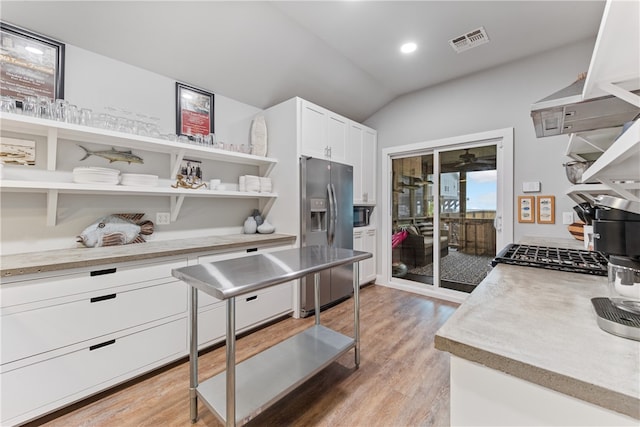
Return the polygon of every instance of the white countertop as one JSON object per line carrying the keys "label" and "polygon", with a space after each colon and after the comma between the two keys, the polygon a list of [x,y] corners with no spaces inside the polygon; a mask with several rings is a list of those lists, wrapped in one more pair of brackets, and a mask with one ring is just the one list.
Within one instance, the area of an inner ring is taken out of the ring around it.
{"label": "white countertop", "polygon": [[[640,342],[615,336],[600,329],[596,322],[596,316],[590,298],[607,296],[607,277],[561,272],[527,267],[498,264],[437,333],[435,340],[436,348],[460,357],[635,418],[640,420]],[[527,238],[523,243],[561,247],[581,248],[582,242],[565,239]]]}
{"label": "white countertop", "polygon": [[232,235],[209,236],[196,238],[156,241],[118,246],[90,248],[76,248],[7,255],[0,257],[0,278],[6,278],[26,274],[56,271],[73,268],[89,267],[117,263],[202,252],[215,251],[278,245],[294,244],[297,236],[280,234],[236,234]]}

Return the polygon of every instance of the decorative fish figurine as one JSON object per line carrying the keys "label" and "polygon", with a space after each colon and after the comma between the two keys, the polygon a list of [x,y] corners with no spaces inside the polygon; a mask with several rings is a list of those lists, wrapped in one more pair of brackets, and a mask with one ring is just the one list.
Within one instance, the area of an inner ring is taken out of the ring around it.
{"label": "decorative fish figurine", "polygon": [[153,222],[148,220],[140,221],[144,216],[144,213],[136,214],[113,214],[100,218],[94,223],[87,227],[77,238],[77,242],[82,244],[87,247],[95,247],[123,245],[133,243],[141,243],[145,241],[142,235],[148,235],[152,234],[154,230],[154,226]]}
{"label": "decorative fish figurine", "polygon": [[111,150],[97,151],[91,151],[80,145],[77,145],[85,151],[85,155],[80,161],[87,159],[89,156],[94,155],[109,160],[109,164],[118,161],[126,162],[130,164],[135,163],[143,164],[143,159],[140,157],[133,154],[131,150],[125,151],[118,151],[113,146]]}

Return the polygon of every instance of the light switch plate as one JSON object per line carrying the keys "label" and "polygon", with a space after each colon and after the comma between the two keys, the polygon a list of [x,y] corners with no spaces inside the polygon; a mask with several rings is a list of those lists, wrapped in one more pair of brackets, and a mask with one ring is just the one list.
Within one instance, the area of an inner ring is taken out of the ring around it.
{"label": "light switch plate", "polygon": [[523,182],[522,187],[522,191],[525,193],[536,192],[540,192],[541,184],[540,182]]}
{"label": "light switch plate", "polygon": [[572,224],[574,221],[573,212],[563,212],[562,215],[563,220],[563,224],[568,225]]}

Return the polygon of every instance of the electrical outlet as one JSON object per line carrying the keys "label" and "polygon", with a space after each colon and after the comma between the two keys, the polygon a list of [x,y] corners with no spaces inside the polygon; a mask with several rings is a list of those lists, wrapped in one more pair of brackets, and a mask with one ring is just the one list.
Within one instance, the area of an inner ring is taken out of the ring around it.
{"label": "electrical outlet", "polygon": [[572,224],[574,221],[573,212],[563,212],[563,224],[568,225]]}
{"label": "electrical outlet", "polygon": [[171,213],[165,212],[158,212],[156,215],[156,225],[169,225],[171,221],[170,214]]}

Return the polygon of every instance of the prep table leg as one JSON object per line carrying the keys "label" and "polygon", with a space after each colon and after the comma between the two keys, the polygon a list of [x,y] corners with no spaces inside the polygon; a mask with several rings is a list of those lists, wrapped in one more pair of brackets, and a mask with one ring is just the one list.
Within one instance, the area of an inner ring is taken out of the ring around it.
{"label": "prep table leg", "polygon": [[235,301],[235,297],[232,297],[227,300],[226,339],[226,425],[229,427],[235,426],[236,393],[235,386]]}
{"label": "prep table leg", "polygon": [[197,405],[197,396],[196,391],[198,384],[198,345],[197,334],[198,292],[197,288],[190,286],[191,292],[190,321],[191,321],[190,338],[190,387],[189,391],[190,401],[190,415],[192,423],[196,423],[198,414]]}
{"label": "prep table leg", "polygon": [[358,369],[360,362],[360,336],[359,313],[360,309],[359,292],[360,287],[359,284],[359,276],[360,262],[356,262],[354,265],[353,283],[354,291],[354,327],[355,349],[355,364]]}
{"label": "prep table leg", "polygon": [[314,299],[315,319],[315,323],[316,325],[320,325],[320,292],[319,288],[320,280],[320,274],[315,272],[314,277]]}

